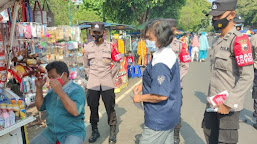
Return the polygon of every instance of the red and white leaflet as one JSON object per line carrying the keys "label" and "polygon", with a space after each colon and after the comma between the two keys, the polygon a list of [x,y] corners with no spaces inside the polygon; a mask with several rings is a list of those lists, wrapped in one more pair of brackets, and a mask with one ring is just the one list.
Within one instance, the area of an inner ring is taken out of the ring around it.
{"label": "red and white leaflet", "polygon": [[219,104],[224,103],[226,99],[229,95],[230,94],[226,91],[222,92],[214,96],[208,97],[207,100],[213,107]]}

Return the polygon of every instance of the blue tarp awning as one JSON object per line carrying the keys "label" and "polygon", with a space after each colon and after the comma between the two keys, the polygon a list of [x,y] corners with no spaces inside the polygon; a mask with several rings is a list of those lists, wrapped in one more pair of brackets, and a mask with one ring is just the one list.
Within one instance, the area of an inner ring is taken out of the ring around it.
{"label": "blue tarp awning", "polygon": [[[106,28],[110,28],[112,30],[135,30],[135,28],[131,25],[120,24],[112,23],[108,23],[104,22]],[[86,29],[91,28],[91,27],[90,23],[93,23],[91,22],[84,22],[78,25],[76,26],[78,26],[82,29]]]}

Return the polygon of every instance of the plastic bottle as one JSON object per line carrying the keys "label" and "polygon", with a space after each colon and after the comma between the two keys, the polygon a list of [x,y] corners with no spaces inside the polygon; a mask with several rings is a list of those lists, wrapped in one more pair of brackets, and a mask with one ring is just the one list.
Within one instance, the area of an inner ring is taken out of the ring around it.
{"label": "plastic bottle", "polygon": [[14,98],[11,99],[11,104],[16,104],[16,99]]}
{"label": "plastic bottle", "polygon": [[9,114],[6,109],[4,111],[3,109],[3,114],[2,114],[5,122],[5,126],[4,127],[6,128],[10,126],[10,118]]}
{"label": "plastic bottle", "polygon": [[0,130],[3,129],[4,129],[5,125],[5,120],[2,114],[0,114]]}
{"label": "plastic bottle", "polygon": [[19,99],[18,103],[20,110],[20,119],[22,120],[26,118],[25,105],[24,101],[22,100],[24,99]]}
{"label": "plastic bottle", "polygon": [[9,111],[9,116],[10,120],[9,118],[10,122],[10,126],[15,124],[15,114],[12,109]]}
{"label": "plastic bottle", "polygon": [[15,114],[15,120],[19,120],[20,113],[20,109],[18,104],[13,104],[13,110]]}

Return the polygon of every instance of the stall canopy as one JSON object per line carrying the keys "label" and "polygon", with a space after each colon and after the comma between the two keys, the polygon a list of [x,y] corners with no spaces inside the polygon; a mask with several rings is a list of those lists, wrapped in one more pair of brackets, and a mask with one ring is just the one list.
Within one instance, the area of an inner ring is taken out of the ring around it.
{"label": "stall canopy", "polygon": [[[133,26],[129,25],[122,24],[110,23],[105,23],[107,22],[104,23],[106,28],[110,28],[112,30],[135,30],[135,28]],[[78,25],[83,31],[83,29],[87,29],[91,27],[91,25],[89,25],[93,22],[84,22]]]}
{"label": "stall canopy", "polygon": [[15,0],[0,0],[0,12],[1,12],[9,7],[9,6],[14,4]]}

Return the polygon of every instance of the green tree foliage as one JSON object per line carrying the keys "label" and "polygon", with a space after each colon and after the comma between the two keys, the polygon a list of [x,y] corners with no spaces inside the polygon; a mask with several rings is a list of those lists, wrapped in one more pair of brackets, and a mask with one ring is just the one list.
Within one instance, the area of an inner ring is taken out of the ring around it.
{"label": "green tree foliage", "polygon": [[211,6],[211,4],[206,0],[187,0],[186,5],[182,8],[180,12],[181,14],[179,21],[179,23],[178,28],[182,30],[187,31],[193,32],[197,31],[201,28],[207,28],[209,24],[209,18],[205,16],[210,10]]}
{"label": "green tree foliage", "polygon": [[239,13],[245,20],[245,25],[247,25],[251,27],[252,28],[257,28],[257,0],[239,0],[238,2],[237,13]]}
{"label": "green tree foliage", "polygon": [[166,17],[167,18],[169,17],[178,18],[180,13],[179,12],[180,8],[184,5],[186,0],[97,0],[99,1],[91,0],[84,0],[84,3],[87,8],[91,8],[92,10],[96,10],[102,17],[106,17],[106,19],[112,22],[118,23],[139,25],[147,21],[152,18]]}
{"label": "green tree foliage", "polygon": [[[54,14],[55,21],[55,25],[69,25],[69,12],[68,5],[69,1],[67,0],[47,0],[48,3],[51,10]],[[97,12],[91,9],[85,9],[87,8],[83,5],[78,7],[74,6],[72,2],[70,2],[71,13],[72,21],[72,25],[77,24],[77,22],[86,21],[100,21],[101,19],[101,18],[97,13]],[[38,0],[40,3],[41,7],[43,7],[43,4],[45,0]],[[32,10],[34,7],[34,1],[31,1],[30,3]],[[45,10],[47,10],[46,7]]]}

